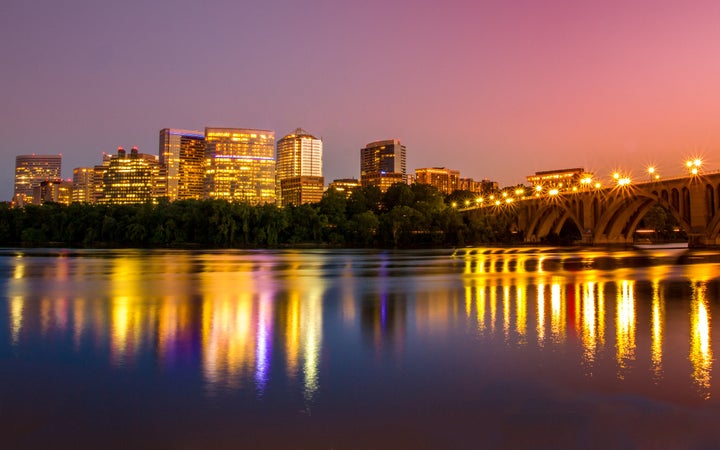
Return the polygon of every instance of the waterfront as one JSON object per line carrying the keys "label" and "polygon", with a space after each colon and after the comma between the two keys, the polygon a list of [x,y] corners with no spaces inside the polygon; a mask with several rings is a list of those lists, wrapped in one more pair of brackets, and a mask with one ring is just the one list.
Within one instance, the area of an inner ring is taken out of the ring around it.
{"label": "waterfront", "polygon": [[3,250],[0,255],[3,297],[0,306],[0,431],[12,447],[307,447],[318,448],[381,447],[475,448],[482,447],[711,447],[718,444],[719,388],[713,377],[718,338],[711,325],[720,314],[720,259],[716,253],[675,249],[620,251],[521,248],[402,251],[298,250],[279,251]]}

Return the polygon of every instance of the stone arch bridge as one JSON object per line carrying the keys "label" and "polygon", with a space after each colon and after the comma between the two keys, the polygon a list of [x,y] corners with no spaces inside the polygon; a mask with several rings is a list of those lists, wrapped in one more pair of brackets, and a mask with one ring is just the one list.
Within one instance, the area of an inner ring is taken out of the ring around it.
{"label": "stone arch bridge", "polygon": [[581,231],[583,243],[589,245],[618,244],[632,244],[634,234],[641,220],[653,206],[660,205],[671,213],[688,236],[690,247],[720,246],[720,172],[667,179],[618,187],[572,192],[517,201],[511,204],[515,219],[514,226],[516,230],[523,233],[525,241],[529,243],[538,242],[551,233],[559,233],[568,220]]}

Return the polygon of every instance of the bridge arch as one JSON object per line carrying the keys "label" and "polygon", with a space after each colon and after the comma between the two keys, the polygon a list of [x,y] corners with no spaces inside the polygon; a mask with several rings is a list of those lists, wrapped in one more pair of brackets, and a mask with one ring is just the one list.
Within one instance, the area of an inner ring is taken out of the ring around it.
{"label": "bridge arch", "polygon": [[582,227],[580,222],[576,216],[564,202],[554,202],[542,206],[536,211],[534,216],[527,229],[526,237],[533,241],[538,241],[548,235],[552,230],[558,234],[564,224],[568,220],[572,221],[578,230],[582,231]]}

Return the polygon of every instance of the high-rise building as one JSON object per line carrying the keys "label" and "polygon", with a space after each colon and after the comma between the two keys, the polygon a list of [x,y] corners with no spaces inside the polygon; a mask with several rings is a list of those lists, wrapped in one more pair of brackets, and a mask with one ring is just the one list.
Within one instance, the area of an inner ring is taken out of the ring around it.
{"label": "high-rise building", "polygon": [[15,176],[14,195],[13,200],[15,204],[21,206],[27,203],[31,203],[33,196],[33,188],[39,186],[42,181],[57,179],[61,177],[61,155],[20,155],[16,156]]}
{"label": "high-rise building", "polygon": [[72,194],[72,202],[89,203],[94,201],[93,196],[93,182],[94,168],[90,167],[78,167],[73,169]]}
{"label": "high-rise building", "polygon": [[432,168],[420,168],[415,170],[416,175],[415,182],[433,186],[443,193],[450,194],[458,189],[459,177],[459,171],[449,169],[442,167],[434,167]]}
{"label": "high-rise building", "polygon": [[276,173],[278,199],[282,206],[293,204],[314,203],[321,201],[324,188],[324,180],[322,172],[322,153],[323,147],[322,140],[311,135],[300,127],[293,132],[283,137],[277,144]]}
{"label": "high-rise building", "polygon": [[103,152],[103,159],[102,164],[93,166],[91,203],[95,203],[100,202],[103,196],[105,174],[113,157],[112,155]]}
{"label": "high-rise building", "polygon": [[103,174],[102,196],[97,200],[102,203],[119,204],[142,203],[156,200],[159,192],[162,193],[159,164],[157,158],[153,155],[139,153],[137,147],[132,148],[130,155],[127,155],[124,149],[120,147],[117,155],[110,158]]}
{"label": "high-rise building", "polygon": [[159,160],[164,172],[164,182],[168,199],[172,201],[182,199],[198,199],[203,198],[205,169],[203,165],[205,157],[205,145],[204,134],[200,131],[164,128],[160,131],[159,140]]}
{"label": "high-rise building", "polygon": [[205,155],[205,197],[246,202],[251,204],[274,203],[276,195],[275,186],[274,132],[267,130],[228,128],[215,128],[207,127],[205,131],[206,150]]}
{"label": "high-rise building", "polygon": [[377,185],[384,193],[389,186],[397,182],[407,182],[406,165],[406,147],[396,139],[372,142],[366,145],[361,151],[361,182],[363,186]]}

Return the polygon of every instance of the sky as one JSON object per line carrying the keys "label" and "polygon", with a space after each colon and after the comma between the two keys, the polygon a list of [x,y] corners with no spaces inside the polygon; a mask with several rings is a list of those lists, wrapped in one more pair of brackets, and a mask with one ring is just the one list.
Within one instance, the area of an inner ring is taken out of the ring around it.
{"label": "sky", "polygon": [[678,1],[478,0],[459,1],[325,0],[201,1],[3,0],[0,11],[0,201],[11,199],[16,154],[63,154],[63,177],[71,177],[73,167],[99,165],[103,152],[114,153],[118,147],[138,146],[141,152],[157,154],[160,128],[202,129],[207,126],[271,129],[278,140],[299,126],[324,140],[324,178],[359,177],[359,149],[371,141],[398,138],[407,146],[407,169],[441,166],[459,170],[462,177],[496,180],[502,186],[520,183],[536,171],[582,167],[602,178],[619,169],[640,180],[651,163],[661,175],[680,175],[686,157],[702,156],[707,171],[720,166],[720,3],[715,0]]}

